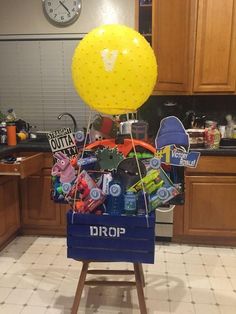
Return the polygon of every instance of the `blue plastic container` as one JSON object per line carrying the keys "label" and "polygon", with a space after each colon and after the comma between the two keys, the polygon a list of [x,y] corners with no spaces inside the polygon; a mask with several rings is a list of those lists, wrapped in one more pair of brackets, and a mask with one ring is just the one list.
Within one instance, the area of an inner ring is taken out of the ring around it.
{"label": "blue plastic container", "polygon": [[106,209],[106,213],[110,215],[119,216],[123,214],[124,214],[124,194],[122,186],[119,181],[120,180],[114,179],[109,184],[109,195],[107,196]]}
{"label": "blue plastic container", "polygon": [[126,215],[134,215],[136,214],[137,202],[137,198],[136,194],[130,191],[128,191],[125,193],[124,200],[124,210]]}

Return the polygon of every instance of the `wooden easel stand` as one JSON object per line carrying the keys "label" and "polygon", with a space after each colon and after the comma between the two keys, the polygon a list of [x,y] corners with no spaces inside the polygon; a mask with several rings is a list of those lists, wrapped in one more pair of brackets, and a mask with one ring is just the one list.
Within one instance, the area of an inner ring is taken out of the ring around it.
{"label": "wooden easel stand", "polygon": [[[82,261],[83,264],[79,279],[73,304],[71,314],[77,314],[78,310],[84,285],[95,286],[101,285],[112,286],[136,286],[137,291],[140,310],[140,314],[147,314],[146,304],[145,302],[143,288],[145,286],[145,282],[144,277],[142,265],[141,263],[133,263],[134,271],[128,270],[101,270],[97,269],[89,270],[89,263],[93,261]],[[87,274],[110,275],[135,275],[135,281],[120,281],[90,280],[86,281]]]}

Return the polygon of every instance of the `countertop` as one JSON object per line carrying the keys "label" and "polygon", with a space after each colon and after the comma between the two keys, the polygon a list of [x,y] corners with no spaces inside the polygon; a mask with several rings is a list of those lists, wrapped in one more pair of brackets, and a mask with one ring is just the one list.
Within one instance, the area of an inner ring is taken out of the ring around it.
{"label": "countertop", "polygon": [[[12,154],[12,153],[23,152],[51,152],[50,146],[48,142],[44,140],[45,141],[41,141],[36,139],[29,139],[31,140],[26,140],[19,143],[15,146],[9,146],[1,144],[0,145],[0,157],[1,157]],[[192,149],[192,151],[198,151],[200,152],[202,156],[236,156],[236,149],[228,148],[210,149],[198,148],[194,148],[196,149]]]}

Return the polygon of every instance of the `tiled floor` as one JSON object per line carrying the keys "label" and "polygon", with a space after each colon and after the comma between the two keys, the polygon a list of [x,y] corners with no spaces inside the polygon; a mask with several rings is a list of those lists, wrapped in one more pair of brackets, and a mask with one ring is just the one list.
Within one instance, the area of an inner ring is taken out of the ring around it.
{"label": "tiled floor", "polygon": [[[193,246],[157,243],[156,248],[156,260],[154,265],[143,264],[146,283],[145,292],[148,313],[158,314],[173,313],[186,314],[190,313],[199,314],[236,314],[236,248]],[[66,258],[66,238],[46,237],[34,237],[26,236],[17,238],[0,253],[0,313],[17,314],[70,313],[81,267],[82,263]],[[140,313],[138,307],[138,301],[135,288],[127,287],[86,287],[83,292],[82,299],[78,313],[114,313],[125,314]],[[124,263],[95,263],[90,266],[114,269],[132,269],[132,264]]]}

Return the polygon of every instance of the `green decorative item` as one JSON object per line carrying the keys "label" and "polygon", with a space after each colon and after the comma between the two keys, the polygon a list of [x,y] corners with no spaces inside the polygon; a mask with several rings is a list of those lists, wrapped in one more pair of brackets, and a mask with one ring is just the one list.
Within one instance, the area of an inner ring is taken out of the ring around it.
{"label": "green decorative item", "polygon": [[4,121],[6,117],[0,110],[0,122]]}
{"label": "green decorative item", "polygon": [[96,152],[96,156],[98,160],[99,165],[102,171],[103,170],[112,170],[116,169],[119,163],[124,159],[124,155],[118,151],[117,147],[113,148],[110,148],[106,147],[102,149],[98,149]]}

